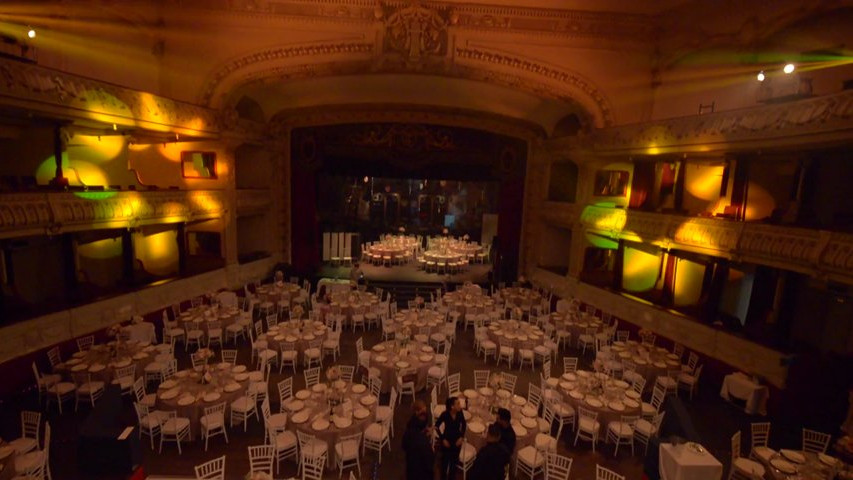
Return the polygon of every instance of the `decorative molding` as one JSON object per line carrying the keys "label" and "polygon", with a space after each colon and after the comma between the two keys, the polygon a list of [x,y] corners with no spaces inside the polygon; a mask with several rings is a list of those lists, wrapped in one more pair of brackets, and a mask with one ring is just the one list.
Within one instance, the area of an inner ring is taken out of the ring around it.
{"label": "decorative molding", "polygon": [[268,189],[236,189],[236,201],[237,215],[250,215],[265,212],[272,204],[272,192]]}
{"label": "decorative molding", "polygon": [[661,247],[685,250],[801,272],[853,284],[853,234],[775,225],[740,222],[722,219],[688,217],[595,206],[583,207],[580,220],[586,230],[618,240],[622,239],[656,245]]}
{"label": "decorative molding", "polygon": [[106,125],[115,124],[124,127],[147,128],[161,132],[165,129],[171,132],[204,137],[216,135],[219,129],[215,112],[209,109],[190,104],[39,66],[0,58],[0,103],[26,108],[33,111],[55,116],[60,115],[68,118]]}
{"label": "decorative molding", "polygon": [[447,53],[448,35],[447,30],[448,22],[446,18],[448,14],[448,7],[438,8],[427,8],[419,4],[403,5],[391,13],[384,22],[385,30],[383,49],[385,53],[395,53],[402,56],[408,64],[415,65],[421,62],[422,58],[430,56],[443,56]]}
{"label": "decorative molding", "polygon": [[152,223],[172,223],[221,217],[226,211],[224,191],[215,190],[196,190],[192,191],[172,191],[68,192],[58,192],[23,194],[0,194],[0,238],[19,237],[35,233],[52,235],[72,231],[103,228],[131,228]]}
{"label": "decorative molding", "polygon": [[240,76],[239,82],[261,78],[268,78],[272,72],[268,69],[263,70],[260,74],[240,75],[242,71],[259,64],[275,62],[297,58],[310,58],[315,59],[322,56],[342,54],[373,54],[374,44],[370,42],[352,41],[350,42],[335,42],[285,46],[272,48],[235,58],[218,68],[207,80],[198,100],[200,105],[209,105],[216,101],[216,93],[222,90],[224,85],[232,83],[228,81],[230,76]]}
{"label": "decorative molding", "polygon": [[[717,150],[726,151],[745,146],[755,147],[764,145],[777,148],[793,142],[802,147],[807,144],[849,138],[853,131],[853,91],[847,90],[839,93],[802,100],[715,113],[606,128],[597,131],[585,141],[582,147],[600,154],[649,154],[686,152],[690,151],[705,152]],[[566,143],[566,148],[571,149],[577,146],[572,139],[560,140],[548,141],[559,150],[560,143]]]}
{"label": "decorative molding", "polygon": [[739,337],[695,320],[652,306],[642,304],[624,296],[580,282],[572,278],[560,276],[542,269],[536,268],[531,273],[530,278],[534,284],[547,286],[558,296],[562,298],[576,297],[582,301],[610,313],[621,320],[628,322],[684,345],[689,349],[721,361],[736,369],[760,375],[776,387],[784,388],[787,376],[787,368],[784,364],[785,354]]}
{"label": "decorative molding", "polygon": [[[508,81],[495,78],[496,83],[505,83],[509,86],[535,92],[541,96],[552,97],[557,93],[557,98],[573,103],[580,103],[587,107],[588,113],[595,117],[599,127],[611,125],[613,121],[611,109],[604,95],[588,80],[577,73],[548,65],[535,59],[518,57],[504,53],[493,52],[480,48],[459,47],[455,48],[455,59],[459,59],[482,63],[524,72],[547,81],[539,85],[530,83],[526,80],[518,79]],[[566,93],[560,95],[561,91]]]}

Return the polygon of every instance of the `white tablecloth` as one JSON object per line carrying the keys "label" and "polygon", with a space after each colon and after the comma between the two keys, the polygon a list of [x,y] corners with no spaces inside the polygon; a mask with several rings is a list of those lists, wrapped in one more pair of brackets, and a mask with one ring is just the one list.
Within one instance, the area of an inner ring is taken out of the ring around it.
{"label": "white tablecloth", "polygon": [[751,414],[755,414],[766,415],[766,405],[769,394],[768,388],[755,382],[749,377],[741,372],[736,373],[725,376],[720,392],[720,396],[727,401],[732,397],[746,401],[745,412]]}
{"label": "white tablecloth", "polygon": [[675,446],[667,443],[661,443],[659,451],[659,468],[661,480],[718,480],[722,479],[723,465],[712,455],[707,450],[703,453],[698,453],[684,445]]}

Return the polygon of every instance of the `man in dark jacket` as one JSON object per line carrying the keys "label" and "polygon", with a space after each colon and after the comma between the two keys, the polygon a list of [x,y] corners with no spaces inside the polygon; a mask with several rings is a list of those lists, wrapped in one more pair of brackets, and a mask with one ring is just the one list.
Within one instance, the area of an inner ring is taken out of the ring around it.
{"label": "man in dark jacket", "polygon": [[514,453],[516,442],[516,435],[511,423],[511,412],[505,408],[499,408],[497,413],[496,424],[500,429],[500,442],[506,447],[510,454]]}
{"label": "man in dark jacket", "polygon": [[406,456],[406,480],[434,480],[434,465],[435,461],[429,435],[426,405],[421,401],[417,401],[414,406],[414,412],[407,425],[402,442],[402,446]]}
{"label": "man in dark jacket", "polygon": [[460,400],[455,397],[448,397],[446,401],[446,410],[438,418],[435,422],[435,426],[441,446],[441,466],[440,477],[442,480],[453,479],[455,475],[456,466],[464,439],[466,428],[466,422],[463,414]]}
{"label": "man in dark jacket", "polygon": [[505,478],[506,468],[510,463],[511,455],[504,445],[501,441],[501,428],[496,424],[491,424],[488,429],[486,445],[480,449],[470,471],[468,473],[468,478],[479,480],[502,480]]}

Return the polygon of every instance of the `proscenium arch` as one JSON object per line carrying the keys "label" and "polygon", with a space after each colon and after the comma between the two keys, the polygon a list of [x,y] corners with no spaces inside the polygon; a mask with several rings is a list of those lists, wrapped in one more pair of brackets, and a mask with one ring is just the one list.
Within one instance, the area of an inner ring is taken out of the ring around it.
{"label": "proscenium arch", "polygon": [[[294,80],[346,75],[371,74],[421,74],[478,81],[522,91],[544,99],[551,99],[576,105],[578,114],[582,115],[588,124],[599,128],[613,124],[612,112],[606,97],[592,82],[575,72],[542,63],[535,60],[479,49],[457,48],[453,66],[421,70],[396,67],[384,68],[374,59],[374,47],[372,43],[355,41],[278,47],[249,54],[228,61],[213,72],[204,83],[198,103],[213,108],[227,107],[232,92],[247,84],[275,80],[285,82]],[[303,59],[317,61],[304,63]]]}

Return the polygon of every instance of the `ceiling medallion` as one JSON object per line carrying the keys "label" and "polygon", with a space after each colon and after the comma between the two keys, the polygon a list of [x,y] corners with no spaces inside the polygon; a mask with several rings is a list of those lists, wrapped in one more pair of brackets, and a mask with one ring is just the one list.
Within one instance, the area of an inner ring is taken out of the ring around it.
{"label": "ceiling medallion", "polygon": [[409,63],[418,63],[428,56],[443,55],[447,53],[447,21],[436,11],[417,4],[399,9],[387,17],[385,24],[386,32],[384,45],[386,51],[401,54]]}

